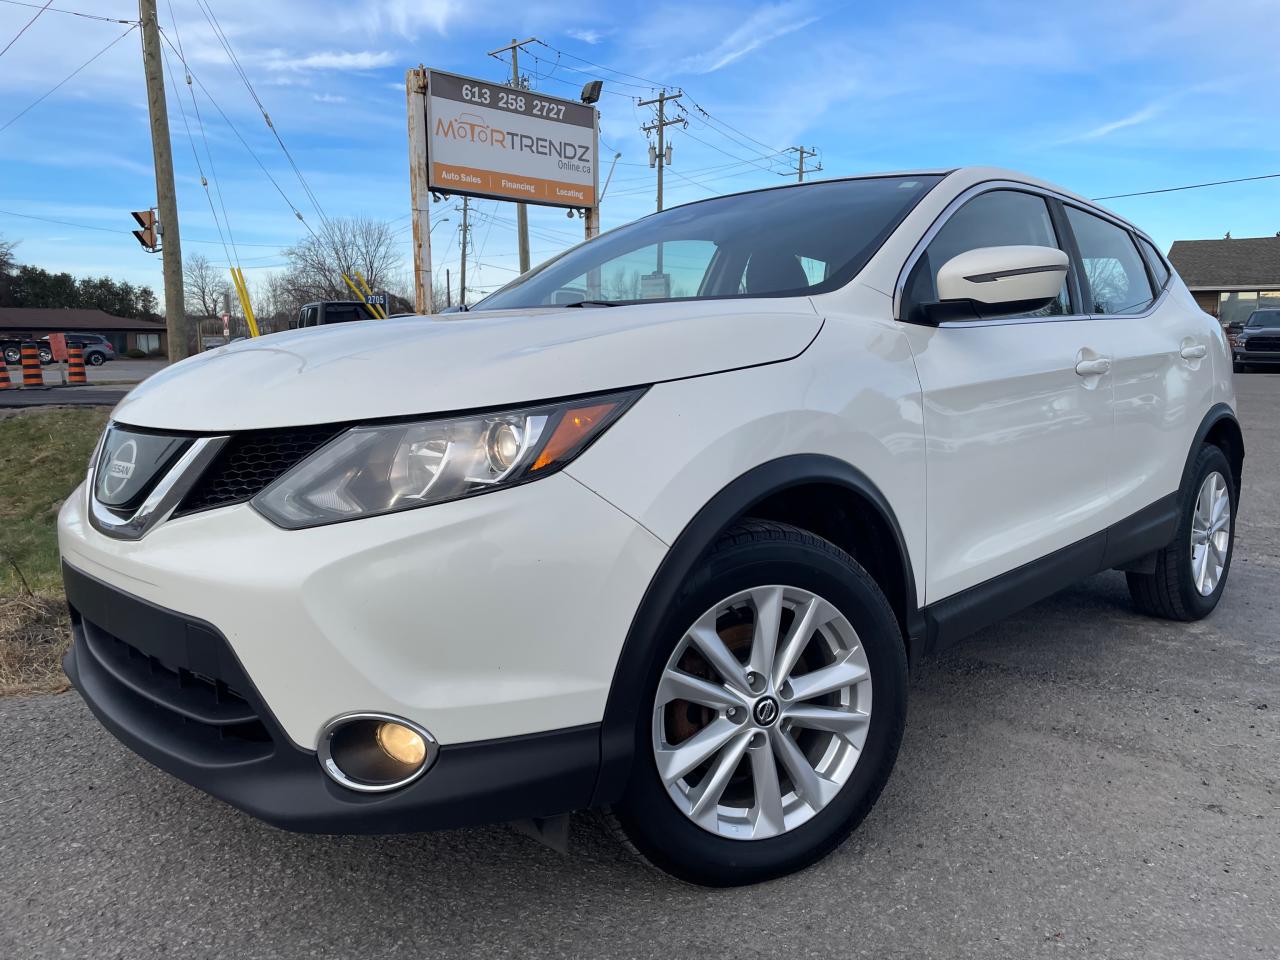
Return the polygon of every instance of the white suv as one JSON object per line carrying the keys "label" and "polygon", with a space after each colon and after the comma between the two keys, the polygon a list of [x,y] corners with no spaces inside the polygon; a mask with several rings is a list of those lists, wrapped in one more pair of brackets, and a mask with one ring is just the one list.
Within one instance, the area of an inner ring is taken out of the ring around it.
{"label": "white suv", "polygon": [[705,884],[749,883],[806,866],[839,844],[869,811],[891,772],[905,721],[909,666],[918,658],[1098,570],[1124,569],[1139,609],[1188,621],[1212,612],[1228,578],[1243,456],[1227,343],[1146,235],[1082,198],[1008,171],[961,169],[818,182],[711,199],[658,213],[566,252],[462,314],[310,329],[229,345],[151,376],[118,406],[83,487],[61,510],[60,540],[76,638],[65,669],[112,733],[159,766],[268,822],[307,832],[401,832],[601,809],[647,859],[678,876]]}

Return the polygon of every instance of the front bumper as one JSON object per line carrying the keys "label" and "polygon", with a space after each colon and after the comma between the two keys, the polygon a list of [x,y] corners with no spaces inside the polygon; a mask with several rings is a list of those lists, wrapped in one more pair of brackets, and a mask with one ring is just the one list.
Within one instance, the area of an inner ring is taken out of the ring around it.
{"label": "front bumper", "polygon": [[267,822],[286,829],[327,833],[397,833],[560,814],[589,805],[599,765],[599,729],[596,725],[472,744],[447,745],[425,777],[391,794],[361,794],[337,786],[322,771],[314,752],[300,749],[289,740],[215,628],[129,595],[66,565],[64,575],[75,640],[63,663],[68,676],[103,725],[134,751],[171,774]]}
{"label": "front bumper", "polygon": [[1252,351],[1237,348],[1233,349],[1233,358],[1235,363],[1264,365],[1273,364],[1280,364],[1280,351]]}
{"label": "front bumper", "polygon": [[565,474],[559,474],[513,489],[410,511],[304,530],[281,531],[243,503],[170,519],[136,542],[106,537],[87,522],[83,487],[63,505],[58,537],[64,563],[125,593],[216,627],[294,746],[313,751],[326,724],[340,714],[368,711],[404,717],[427,729],[442,746],[580,726],[601,720],[623,639],[666,547],[639,524]]}

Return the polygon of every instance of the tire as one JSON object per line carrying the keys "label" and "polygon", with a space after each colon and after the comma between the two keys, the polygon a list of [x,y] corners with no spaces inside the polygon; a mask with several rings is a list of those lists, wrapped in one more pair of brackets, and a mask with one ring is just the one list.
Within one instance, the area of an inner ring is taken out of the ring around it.
{"label": "tire", "polygon": [[86,362],[93,366],[102,366],[105,362],[105,355],[99,352],[90,352],[85,358]]}
{"label": "tire", "polygon": [[1233,361],[1233,372],[1237,374],[1243,373],[1247,371],[1247,367],[1244,363],[1237,361]]}
{"label": "tire", "polygon": [[4,359],[6,363],[16,365],[20,363],[21,359],[20,349],[13,347],[9,347],[4,350]]}
{"label": "tire", "polygon": [[[1175,540],[1156,554],[1155,572],[1150,574],[1128,572],[1127,579],[1130,594],[1138,611],[1160,618],[1179,621],[1192,621],[1204,618],[1216,608],[1226,584],[1234,549],[1234,532],[1238,509],[1239,487],[1227,458],[1220,448],[1205,443],[1197,453],[1180,496],[1180,513]],[[1207,569],[1216,569],[1216,562],[1220,560],[1221,572],[1210,580],[1197,581],[1197,554],[1193,538],[1201,496],[1209,480],[1216,475],[1225,485],[1225,500],[1230,512],[1222,529],[1227,535],[1225,549],[1220,549],[1220,537],[1205,545]],[[1206,593],[1201,587],[1211,587]]]}
{"label": "tire", "polygon": [[38,351],[40,362],[43,364],[48,365],[53,362],[53,355],[51,350],[45,349],[41,349]]}
{"label": "tire", "polygon": [[[822,538],[786,524],[748,520],[729,529],[700,562],[658,627],[635,732],[635,761],[623,800],[605,815],[637,853],[659,868],[688,882],[711,886],[734,886],[759,882],[802,869],[829,853],[848,837],[874,805],[893,768],[906,720],[907,660],[898,621],[878,585],[850,555]],[[771,605],[777,610],[776,657],[761,654],[757,663],[794,661],[791,671],[768,669],[769,677],[755,675],[756,700],[744,695],[744,706],[720,709],[670,697],[672,670],[699,670],[717,692],[736,696],[724,674],[750,668],[758,609]],[[716,726],[725,730],[736,712],[740,731],[702,767],[667,782],[659,773],[659,751],[669,773],[682,765],[666,763],[687,740],[668,742],[673,730],[695,714],[714,717],[687,737],[689,741]],[[727,648],[747,635],[746,644],[730,654],[740,662],[717,671],[691,638],[701,621]],[[723,766],[731,771],[697,823],[695,797]],[[819,612],[804,644],[787,644],[790,631],[810,607]],[[829,666],[842,672],[822,674],[821,680],[861,678],[831,694],[800,693],[830,685],[806,678]],[[810,779],[804,767],[787,766],[810,758],[822,781]],[[777,793],[755,785],[768,781],[767,767],[777,770]],[[835,718],[845,733],[813,726],[817,714],[828,726]],[[734,811],[746,803],[745,821],[733,820]],[[739,603],[717,619],[716,614],[727,601]],[[767,718],[766,700],[773,700],[773,721]]]}

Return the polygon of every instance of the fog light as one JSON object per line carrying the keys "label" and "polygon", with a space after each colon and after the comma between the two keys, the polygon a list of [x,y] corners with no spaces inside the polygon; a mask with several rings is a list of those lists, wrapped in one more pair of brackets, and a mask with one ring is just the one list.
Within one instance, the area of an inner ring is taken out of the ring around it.
{"label": "fog light", "polygon": [[402,718],[374,713],[346,714],[333,720],[325,728],[316,752],[326,775],[344,787],[361,792],[383,792],[403,787],[424,773],[434,762],[439,749],[435,740],[425,729]]}
{"label": "fog light", "polygon": [[379,724],[376,731],[376,741],[383,751],[390,757],[400,763],[415,767],[422,763],[426,755],[426,744],[422,736],[402,724],[394,722],[384,722]]}

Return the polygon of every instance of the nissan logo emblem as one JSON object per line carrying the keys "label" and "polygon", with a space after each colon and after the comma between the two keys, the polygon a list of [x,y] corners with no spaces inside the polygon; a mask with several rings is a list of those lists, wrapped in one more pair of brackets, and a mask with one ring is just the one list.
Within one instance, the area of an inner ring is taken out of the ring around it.
{"label": "nissan logo emblem", "polygon": [[118,448],[106,469],[102,484],[103,491],[108,496],[113,497],[120,493],[127,484],[135,469],[137,456],[137,446],[135,440],[129,439]]}
{"label": "nissan logo emblem", "polygon": [[761,726],[767,726],[773,723],[777,719],[779,711],[777,702],[772,698],[766,697],[758,701],[754,708],[754,717],[757,723]]}

